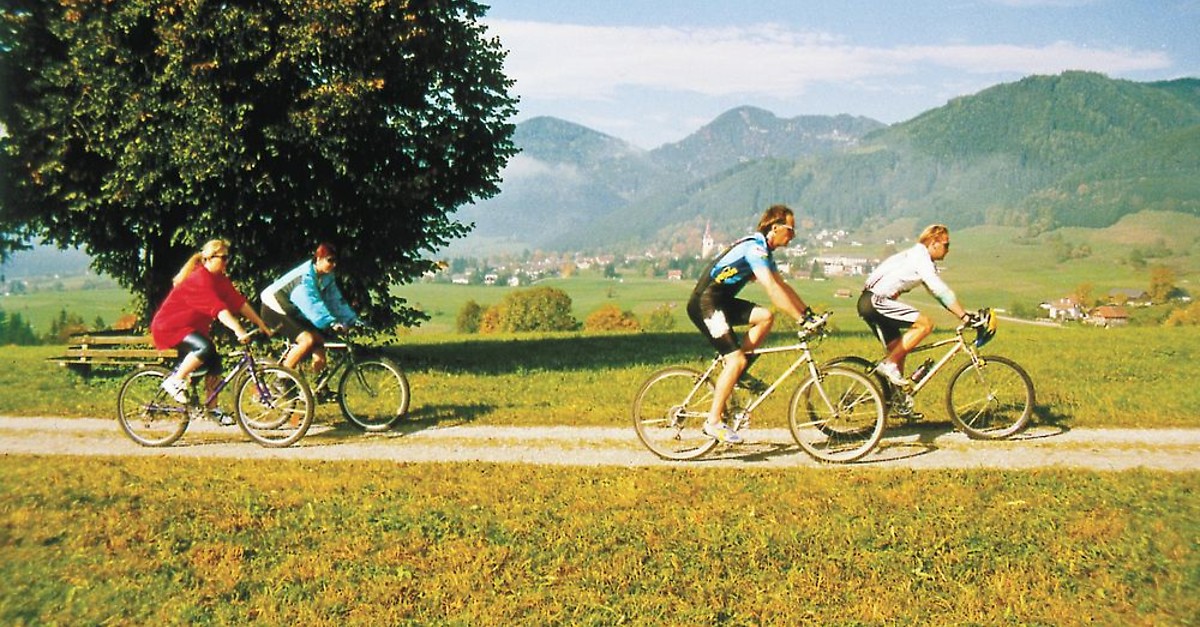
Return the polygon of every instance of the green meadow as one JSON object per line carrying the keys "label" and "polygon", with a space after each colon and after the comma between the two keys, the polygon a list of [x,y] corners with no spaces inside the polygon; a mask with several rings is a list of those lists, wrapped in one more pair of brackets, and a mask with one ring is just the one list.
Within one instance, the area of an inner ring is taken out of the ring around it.
{"label": "green meadow", "polygon": [[[1200,472],[1103,472],[1068,469],[917,471],[872,466],[777,470],[715,468],[698,462],[662,468],[580,468],[471,463],[329,462],[191,459],[166,450],[151,458],[0,456],[0,624],[97,624],[680,625],[713,624],[1196,625],[1200,618]],[[573,333],[479,336],[453,334],[454,315],[465,301],[497,303],[507,288],[421,284],[400,289],[433,317],[429,324],[391,338],[386,349],[410,376],[417,425],[579,425],[628,427],[631,396],[648,373],[667,364],[702,364],[712,354],[680,312],[674,332],[615,334]],[[1200,428],[1200,327],[1057,328],[1004,321],[986,352],[1015,358],[1031,373],[1038,393],[1035,423],[1064,429],[1109,427]],[[1007,306],[1015,298],[1053,299],[1089,280],[1099,293],[1145,279],[1145,272],[1112,260],[1082,258],[1057,265],[1037,244],[993,260],[988,274],[979,269],[997,235],[975,230],[956,236],[946,277],[970,306]],[[120,371],[83,378],[47,361],[63,347],[5,347],[0,357],[0,415],[112,416]],[[578,319],[607,301],[638,313],[685,298],[691,283],[628,277],[619,282],[585,276],[550,282],[571,294]],[[814,350],[820,359],[880,350],[836,288],[857,286],[848,280],[795,283],[813,304],[834,310],[834,333]],[[930,422],[946,422],[936,385],[917,400]],[[755,427],[783,427],[783,401],[760,408]],[[771,355],[754,366],[763,378],[783,370],[785,358]],[[123,306],[116,296],[84,319]],[[942,338],[951,320],[939,315]],[[96,292],[68,302],[82,306]],[[1182,269],[1190,258],[1172,253]]]}

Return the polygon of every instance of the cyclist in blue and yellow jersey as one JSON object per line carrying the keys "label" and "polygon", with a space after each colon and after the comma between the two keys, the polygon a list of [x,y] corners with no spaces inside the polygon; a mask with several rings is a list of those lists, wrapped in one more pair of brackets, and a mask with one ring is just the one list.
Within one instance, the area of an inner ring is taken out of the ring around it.
{"label": "cyclist in blue and yellow jersey", "polygon": [[283,365],[294,369],[311,351],[314,372],[319,373],[326,365],[325,347],[326,335],[329,331],[342,332],[350,327],[362,324],[359,318],[346,302],[336,282],[334,275],[337,259],[334,247],[328,243],[320,243],[316,249],[313,258],[302,263],[269,285],[261,294],[263,319],[273,327],[280,327],[283,333],[295,342],[284,358]]}
{"label": "cyclist in blue and yellow jersey", "polygon": [[[773,305],[799,321],[809,316],[809,308],[797,293],[781,277],[772,256],[774,250],[791,242],[795,233],[795,221],[793,211],[785,205],[774,205],[767,209],[759,220],[756,233],[737,241],[715,258],[702,274],[690,297],[687,308],[689,317],[705,337],[724,357],[724,367],[715,385],[713,402],[703,433],[722,442],[741,443],[741,438],[728,427],[723,419],[725,405],[737,383],[753,361],[745,353],[758,347],[766,338],[774,322],[773,311],[736,296],[745,285],[756,280],[764,287]],[[741,341],[731,327],[750,325]],[[747,376],[753,387],[764,387],[761,382]]]}
{"label": "cyclist in blue and yellow jersey", "polygon": [[958,301],[956,295],[939,276],[934,262],[944,259],[950,249],[950,237],[946,225],[934,224],[925,228],[918,238],[918,243],[912,247],[888,257],[868,277],[858,303],[858,313],[886,346],[888,354],[876,367],[877,372],[899,387],[906,388],[911,384],[903,375],[904,363],[907,354],[933,331],[933,319],[896,298],[922,284],[948,310],[965,322],[971,322],[972,316]]}

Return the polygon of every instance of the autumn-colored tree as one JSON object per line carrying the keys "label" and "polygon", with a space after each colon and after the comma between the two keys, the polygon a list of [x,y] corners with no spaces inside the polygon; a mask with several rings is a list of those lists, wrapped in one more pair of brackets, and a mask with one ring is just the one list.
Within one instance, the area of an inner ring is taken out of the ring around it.
{"label": "autumn-colored tree", "polygon": [[631,312],[622,310],[614,304],[605,304],[587,316],[584,323],[585,331],[625,331],[632,332],[639,331],[641,327],[635,315]]}
{"label": "autumn-colored tree", "polygon": [[1153,303],[1162,303],[1167,302],[1176,288],[1176,273],[1170,268],[1163,265],[1153,265],[1150,270],[1150,282],[1148,293]]}

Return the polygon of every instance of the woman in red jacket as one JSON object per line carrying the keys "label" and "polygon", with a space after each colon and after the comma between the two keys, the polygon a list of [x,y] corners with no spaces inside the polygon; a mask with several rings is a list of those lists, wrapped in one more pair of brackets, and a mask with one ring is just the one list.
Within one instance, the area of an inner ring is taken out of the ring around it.
{"label": "woman in red jacket", "polygon": [[[230,254],[228,241],[211,239],[201,250],[190,258],[173,280],[174,286],[153,317],[149,330],[158,349],[176,348],[180,356],[180,361],[175,371],[163,381],[162,386],[177,401],[186,402],[187,383],[191,375],[204,365],[206,375],[206,388],[210,395],[219,380],[222,361],[209,336],[214,319],[218,320],[236,334],[239,342],[246,343],[249,337],[234,312],[250,320],[270,335],[270,329],[233,285],[226,273]],[[217,414],[222,424],[233,422]],[[213,406],[208,409],[216,413]]]}

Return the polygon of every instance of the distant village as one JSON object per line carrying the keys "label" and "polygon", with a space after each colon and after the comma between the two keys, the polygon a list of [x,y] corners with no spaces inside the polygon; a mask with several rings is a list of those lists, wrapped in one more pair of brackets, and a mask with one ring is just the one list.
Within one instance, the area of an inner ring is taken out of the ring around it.
{"label": "distant village", "polygon": [[[706,226],[696,255],[689,258],[649,250],[637,255],[559,253],[528,255],[524,259],[486,262],[458,259],[441,263],[438,270],[426,274],[424,280],[430,282],[447,282],[460,285],[495,285],[513,287],[528,285],[545,278],[570,276],[584,272],[597,272],[614,279],[629,275],[664,278],[669,281],[691,280],[720,249]],[[810,234],[807,240],[775,252],[780,273],[792,279],[821,281],[839,277],[865,277],[881,262],[881,258],[833,251],[865,247],[843,230],[821,230]],[[1130,308],[1148,306],[1154,303],[1146,290],[1129,288],[1114,288],[1107,293],[1103,304],[1088,306],[1080,303],[1070,295],[1039,303],[1034,316],[1058,323],[1076,323],[1107,327],[1123,326],[1130,322]],[[858,294],[847,288],[835,289],[834,298],[853,298]],[[888,239],[885,246],[898,249],[911,243]],[[1181,300],[1190,301],[1185,295]]]}

